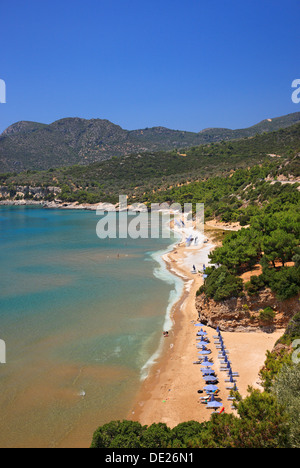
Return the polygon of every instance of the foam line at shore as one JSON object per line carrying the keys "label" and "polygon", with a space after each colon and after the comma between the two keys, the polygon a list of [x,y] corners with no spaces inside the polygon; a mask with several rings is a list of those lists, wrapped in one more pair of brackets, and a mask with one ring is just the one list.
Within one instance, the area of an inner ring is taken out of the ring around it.
{"label": "foam line at shore", "polygon": [[[165,320],[164,325],[164,330],[170,330],[173,325],[173,321],[171,317],[171,313],[172,309],[175,304],[181,297],[183,293],[185,284],[183,280],[179,276],[172,273],[168,270],[164,258],[166,252],[158,252],[154,254],[153,253],[152,257],[155,261],[159,263],[159,266],[154,269],[154,276],[159,279],[171,285],[174,285],[174,289],[170,293],[169,300],[166,312]],[[169,253],[172,249],[168,250]]]}
{"label": "foam line at shore", "polygon": [[[172,317],[172,311],[177,302],[179,302],[185,291],[189,292],[191,288],[192,284],[188,277],[175,270],[174,268],[168,269],[166,264],[167,258],[166,259],[167,254],[171,252],[189,236],[192,235],[199,238],[199,244],[190,247],[191,251],[200,250],[203,248],[203,244],[205,237],[203,233],[199,232],[192,228],[186,228],[178,229],[175,227],[172,229],[169,222],[163,227],[167,230],[173,232],[177,239],[167,250],[152,253],[151,256],[158,264],[153,273],[155,277],[171,285],[174,284],[174,288],[170,294],[163,327],[164,331],[170,331],[173,327],[174,323]],[[151,356],[141,370],[141,379],[142,381],[146,379],[153,364],[157,361],[161,354],[163,348],[164,338],[162,337],[160,341],[159,346],[155,353]]]}
{"label": "foam line at shore", "polygon": [[[173,250],[178,243],[178,239],[176,243],[172,244],[167,250],[155,252],[151,254],[152,259],[158,263],[158,266],[154,268],[153,274],[157,278],[171,285],[174,285],[174,289],[171,290],[167,307],[163,326],[163,330],[170,331],[173,326],[173,322],[171,314],[174,305],[179,301],[183,294],[185,286],[184,281],[176,275],[171,273],[167,268],[164,258],[167,254]],[[145,380],[148,377],[150,369],[160,356],[163,348],[164,339],[162,336],[158,348],[152,356],[147,361],[141,370],[141,381]]]}

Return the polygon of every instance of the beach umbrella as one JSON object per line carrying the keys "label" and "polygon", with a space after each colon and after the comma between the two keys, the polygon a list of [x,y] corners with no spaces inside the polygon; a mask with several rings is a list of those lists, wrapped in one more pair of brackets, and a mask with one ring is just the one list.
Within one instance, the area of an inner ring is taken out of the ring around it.
{"label": "beach umbrella", "polygon": [[220,361],[225,360],[225,357],[228,357],[226,355],[222,353],[223,354],[221,354],[218,356]]}
{"label": "beach umbrella", "polygon": [[213,367],[214,364],[213,363],[205,362],[203,360],[202,364],[202,368],[200,369],[207,369]]}
{"label": "beach umbrella", "polygon": [[206,359],[204,359],[202,364],[204,365],[205,364],[207,366],[212,366],[213,364],[213,363],[209,361],[207,357],[204,358]]}
{"label": "beach umbrella", "polygon": [[211,375],[215,374],[215,370],[211,369],[207,369],[205,370],[201,370],[202,374],[205,375]]}
{"label": "beach umbrella", "polygon": [[198,355],[202,356],[200,355],[204,356],[206,355],[206,356],[211,354],[211,351],[209,350],[203,350],[201,351],[200,352],[199,350]]}
{"label": "beach umbrella", "polygon": [[206,332],[201,329],[200,332],[197,333],[197,336],[207,336],[207,332]]}
{"label": "beach umbrella", "polygon": [[212,363],[208,360],[210,359],[206,358],[203,360],[203,364],[207,365],[211,365]]}
{"label": "beach umbrella", "polygon": [[208,343],[204,341],[201,341],[197,343],[197,348],[199,349],[203,347],[203,346],[205,347],[210,343]]}
{"label": "beach umbrella", "polygon": [[204,387],[204,390],[208,392],[214,392],[218,390],[219,390],[217,386],[215,385],[208,385]]}
{"label": "beach umbrella", "polygon": [[218,379],[216,377],[212,376],[203,376],[203,379],[207,382],[217,382]]}
{"label": "beach umbrella", "polygon": [[223,363],[221,363],[222,365],[227,364],[228,369],[229,369],[228,365],[229,363],[229,367],[231,364],[230,365],[230,360],[229,362],[227,356],[225,356],[224,359]]}
{"label": "beach umbrella", "polygon": [[215,400],[214,396],[212,396],[211,401],[207,403],[207,408],[215,408],[222,407],[223,405],[222,403]]}
{"label": "beach umbrella", "polygon": [[205,345],[201,345],[203,346],[199,348],[198,349],[202,350],[198,352],[200,355],[201,352],[205,352],[209,351],[211,354],[211,352]]}
{"label": "beach umbrella", "polygon": [[201,323],[195,323],[197,324],[193,324],[197,327],[204,327],[206,326]]}
{"label": "beach umbrella", "polygon": [[209,368],[210,367],[203,367],[199,370],[201,370],[201,372],[216,372],[214,370]]}

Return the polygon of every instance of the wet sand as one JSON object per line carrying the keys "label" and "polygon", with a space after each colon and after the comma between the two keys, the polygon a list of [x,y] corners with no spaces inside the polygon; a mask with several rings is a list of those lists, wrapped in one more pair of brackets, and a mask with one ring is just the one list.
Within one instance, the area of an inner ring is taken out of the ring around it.
{"label": "wet sand", "polygon": [[[186,286],[185,291],[179,302],[174,307],[172,313],[174,324],[168,338],[165,338],[163,350],[158,360],[153,366],[148,377],[143,383],[137,398],[128,417],[145,425],[162,422],[172,428],[182,422],[193,420],[201,422],[209,420],[212,411],[200,402],[198,391],[205,386],[199,365],[192,363],[197,360],[196,335],[198,328],[194,326],[198,319],[198,314],[195,303],[196,292],[203,283],[202,274],[191,274],[192,265],[196,262],[197,269],[201,267],[203,262],[207,264],[209,251],[214,248],[209,231],[205,234],[210,236],[210,243],[204,245],[197,250],[187,248],[185,244],[175,247],[173,251],[164,257],[168,267],[173,273],[185,278]],[[258,373],[264,363],[267,350],[271,350],[283,331],[278,331],[272,334],[268,334],[260,332],[253,333],[222,333],[226,347],[230,353],[233,371],[238,372],[237,385],[242,396],[246,396],[248,386],[260,387]],[[214,342],[215,330],[208,327],[204,327],[210,341],[209,348],[213,351],[209,357],[215,363],[214,367],[219,379],[218,385],[220,392],[217,399],[221,401],[227,413],[233,412],[231,401],[228,400],[230,393],[225,382],[226,374],[219,369],[218,351]]]}

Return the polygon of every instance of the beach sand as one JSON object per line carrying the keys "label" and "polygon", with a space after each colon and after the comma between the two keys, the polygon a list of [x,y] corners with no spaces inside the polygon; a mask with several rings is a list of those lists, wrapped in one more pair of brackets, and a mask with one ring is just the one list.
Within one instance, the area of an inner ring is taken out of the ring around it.
{"label": "beach sand", "polygon": [[[192,363],[197,360],[196,333],[200,329],[194,326],[198,319],[198,315],[195,304],[196,292],[203,283],[202,274],[191,274],[192,265],[196,264],[198,269],[208,262],[208,255],[214,247],[211,236],[212,232],[211,226],[206,232],[210,242],[198,247],[191,249],[182,244],[164,257],[168,267],[173,273],[185,278],[186,286],[185,291],[179,302],[173,308],[172,315],[174,326],[165,340],[162,352],[157,362],[153,365],[147,378],[143,383],[128,418],[146,425],[162,422],[172,428],[180,423],[192,420],[202,422],[210,419],[211,411],[198,399],[202,396],[197,392],[205,386],[199,366]],[[275,343],[282,335],[284,331],[277,331],[271,335],[262,332],[242,333],[222,333],[234,372],[238,372],[237,385],[242,396],[246,396],[248,385],[259,388],[259,371],[264,363],[267,350],[272,350]],[[214,342],[215,330],[208,327],[204,327],[210,341],[209,348],[213,351],[209,358],[213,360],[215,369],[219,378],[218,386],[220,390],[218,397],[221,401],[227,413],[233,412],[231,402],[227,400],[231,392],[225,388],[230,384],[225,383],[226,373],[219,370],[218,351]]]}

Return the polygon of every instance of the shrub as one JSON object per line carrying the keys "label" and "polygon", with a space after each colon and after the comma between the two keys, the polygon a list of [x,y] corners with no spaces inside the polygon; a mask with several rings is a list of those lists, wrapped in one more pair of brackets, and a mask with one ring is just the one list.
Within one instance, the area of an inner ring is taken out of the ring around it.
{"label": "shrub", "polygon": [[286,300],[297,295],[300,290],[300,269],[296,267],[286,267],[276,271],[275,269],[271,269],[265,274],[265,278],[266,283],[270,286],[271,290],[276,294],[279,300]]}
{"label": "shrub", "polygon": [[275,318],[276,314],[271,307],[266,307],[262,312],[261,310],[260,315],[259,317],[262,322],[266,322],[268,323],[273,322],[274,318]]}
{"label": "shrub", "polygon": [[175,427],[172,431],[172,437],[173,439],[188,443],[189,440],[195,437],[201,432],[203,428],[203,424],[194,421],[190,421],[188,422],[182,423]]}
{"label": "shrub", "polygon": [[289,434],[290,444],[292,448],[300,448],[300,427],[299,423],[300,419],[300,366],[296,365],[292,366],[284,365],[275,380],[272,391],[276,396],[279,403],[285,407],[290,419],[289,430],[290,428]]}
{"label": "shrub", "polygon": [[284,364],[291,364],[291,356],[287,349],[282,349],[278,352],[274,351],[267,351],[266,358],[264,366],[259,373],[263,388],[268,392],[269,392],[273,384],[276,377],[281,370]]}
{"label": "shrub", "polygon": [[142,448],[167,448],[171,442],[172,436],[172,431],[168,428],[166,424],[162,423],[153,424],[143,433],[142,442]]}
{"label": "shrub", "polygon": [[263,275],[258,275],[260,276],[252,276],[249,281],[245,284],[245,288],[249,294],[250,295],[257,295],[259,292],[260,291],[265,288],[266,285],[264,279]]}
{"label": "shrub", "polygon": [[300,339],[300,312],[299,312],[291,319],[288,325],[284,334],[280,339],[278,342],[289,346],[294,340],[299,339]]}
{"label": "shrub", "polygon": [[92,443],[91,448],[141,448],[141,440],[142,436],[146,429],[146,427],[137,422],[127,421],[113,421],[99,428],[94,434]]}
{"label": "shrub", "polygon": [[210,272],[208,277],[205,282],[204,287],[201,288],[201,291],[205,293],[207,297],[214,299],[216,301],[221,301],[233,297],[238,297],[242,293],[243,289],[243,283],[242,279],[230,273],[226,267],[223,266],[217,269],[214,269]]}

